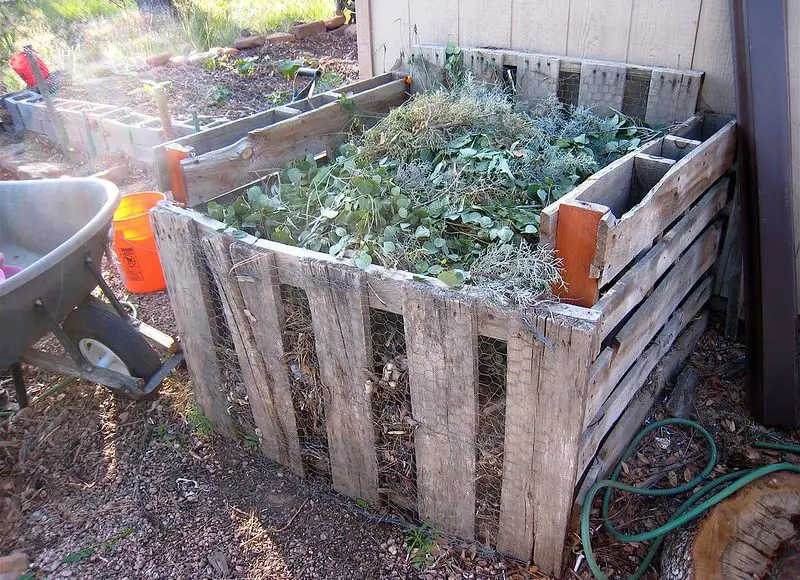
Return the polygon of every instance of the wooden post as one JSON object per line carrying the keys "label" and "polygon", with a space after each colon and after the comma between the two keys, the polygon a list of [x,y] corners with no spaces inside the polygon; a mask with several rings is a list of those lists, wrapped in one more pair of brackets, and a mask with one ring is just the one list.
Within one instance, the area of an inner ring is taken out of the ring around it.
{"label": "wooden post", "polygon": [[232,420],[227,410],[227,399],[222,390],[222,380],[220,372],[220,362],[215,352],[209,279],[202,258],[196,222],[191,218],[163,208],[156,208],[151,213],[153,228],[175,318],[184,346],[189,373],[192,380],[194,393],[202,412],[207,416],[218,431],[227,436],[231,436],[233,432]]}
{"label": "wooden post", "polygon": [[69,143],[66,131],[50,94],[49,88],[36,60],[34,52],[30,44],[23,48],[40,93],[44,101],[48,115],[56,130],[57,135],[62,152],[66,155],[69,153]]}
{"label": "wooden post", "polygon": [[443,531],[467,539],[473,539],[475,515],[475,450],[478,406],[477,401],[477,334],[476,311],[475,306],[425,286],[413,284],[405,287],[404,316],[413,415],[418,424],[414,436],[417,467],[419,514],[422,520],[441,527]]}
{"label": "wooden post", "polygon": [[159,116],[164,134],[165,142],[174,139],[174,132],[169,113],[167,97],[166,91],[162,82],[154,86],[153,91],[154,99],[159,111]]}

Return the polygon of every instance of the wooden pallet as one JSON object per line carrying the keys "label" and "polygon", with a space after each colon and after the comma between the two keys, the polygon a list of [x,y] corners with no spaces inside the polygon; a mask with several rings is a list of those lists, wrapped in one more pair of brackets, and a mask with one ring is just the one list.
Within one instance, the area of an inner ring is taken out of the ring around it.
{"label": "wooden pallet", "polygon": [[[199,404],[221,430],[231,430],[213,338],[215,324],[207,295],[219,293],[265,455],[301,474],[297,433],[280,339],[285,312],[278,288],[282,284],[304,289],[310,304],[321,375],[330,392],[325,406],[333,488],[347,496],[380,502],[376,470],[375,434],[363,369],[371,366],[371,311],[378,310],[402,314],[408,355],[418,487],[416,508],[423,520],[463,539],[475,537],[477,344],[481,336],[503,341],[507,347],[504,456],[497,548],[525,560],[532,558],[546,574],[560,571],[569,519],[578,486],[601,475],[629,428],[622,418],[628,408],[643,413],[639,394],[646,378],[708,301],[724,228],[723,213],[729,201],[729,178],[737,126],[698,116],[677,129],[678,135],[651,142],[605,169],[542,213],[542,234],[561,250],[577,237],[585,247],[573,276],[595,281],[596,298],[581,307],[566,301],[526,312],[491,307],[464,292],[451,291],[435,280],[417,281],[412,274],[373,266],[361,271],[331,256],[248,236],[237,239],[221,232],[222,224],[194,210],[171,206],[155,210],[152,220]],[[569,216],[570,207],[595,215],[593,229],[585,230],[586,221]]]}

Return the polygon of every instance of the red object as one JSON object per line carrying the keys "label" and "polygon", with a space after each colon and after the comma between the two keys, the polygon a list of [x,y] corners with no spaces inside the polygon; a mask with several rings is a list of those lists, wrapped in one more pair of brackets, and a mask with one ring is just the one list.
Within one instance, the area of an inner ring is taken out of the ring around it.
{"label": "red object", "polygon": [[[9,60],[9,65],[26,83],[31,88],[36,86],[36,82],[28,60],[24,52],[20,52],[11,56]],[[44,79],[47,79],[50,73],[47,67],[38,54],[34,53],[35,59],[43,75]]]}

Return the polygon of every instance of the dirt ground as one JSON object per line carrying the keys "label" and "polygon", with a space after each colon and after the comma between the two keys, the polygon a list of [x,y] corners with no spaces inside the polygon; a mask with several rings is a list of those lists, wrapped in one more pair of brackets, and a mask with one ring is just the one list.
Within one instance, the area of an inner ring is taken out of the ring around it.
{"label": "dirt ground", "polygon": [[[279,71],[279,65],[286,60],[298,60],[321,71],[327,84],[342,84],[355,81],[358,77],[356,36],[335,32],[294,42],[270,44],[254,49],[244,50],[235,55],[219,57],[212,69],[200,64],[183,63],[144,69],[138,72],[99,77],[79,85],[66,85],[59,90],[59,97],[77,99],[130,107],[142,113],[157,116],[158,112],[151,95],[143,89],[146,81],[169,82],[168,99],[172,116],[198,114],[234,119],[270,108],[291,100],[292,82]],[[254,58],[252,71],[246,76],[238,74],[235,64],[238,60]],[[302,79],[298,83],[300,87],[304,86]]]}

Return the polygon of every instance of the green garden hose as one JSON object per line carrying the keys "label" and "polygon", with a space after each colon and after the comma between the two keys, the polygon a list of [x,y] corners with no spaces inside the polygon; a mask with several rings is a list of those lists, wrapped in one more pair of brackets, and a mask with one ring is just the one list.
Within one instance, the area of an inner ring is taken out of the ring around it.
{"label": "green garden hose", "polygon": [[[647,555],[629,580],[638,580],[645,572],[655,557],[657,551],[667,534],[697,518],[709,509],[753,481],[768,474],[780,471],[800,473],[800,467],[789,463],[779,463],[754,469],[740,470],[703,483],[716,467],[718,458],[716,444],[708,431],[694,421],[683,419],[666,419],[654,423],[641,430],[626,449],[609,479],[596,482],[590,489],[583,503],[580,525],[581,539],[587,564],[597,580],[607,580],[606,576],[600,569],[595,559],[591,544],[589,519],[594,498],[600,490],[604,490],[601,515],[604,526],[613,537],[623,542],[640,542],[653,540]],[[618,481],[623,462],[633,455],[642,439],[650,432],[665,425],[684,425],[697,431],[707,440],[710,450],[709,460],[702,472],[689,482],[672,488],[647,489],[623,484]],[[614,489],[647,496],[672,496],[688,491],[703,484],[672,516],[664,525],[647,532],[629,535],[620,533],[612,524],[609,517],[611,495]],[[800,446],[768,443],[755,443],[757,447],[800,454]]]}

